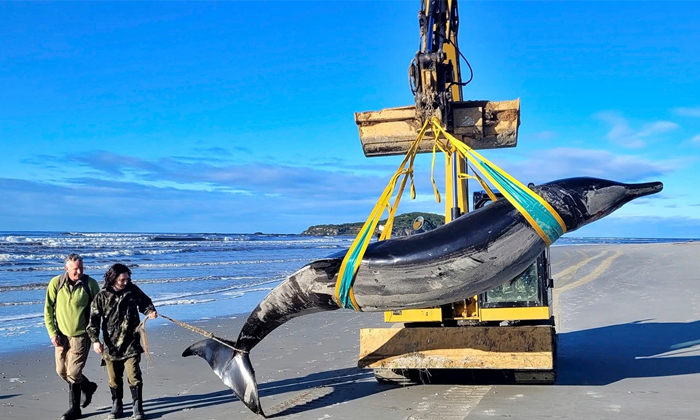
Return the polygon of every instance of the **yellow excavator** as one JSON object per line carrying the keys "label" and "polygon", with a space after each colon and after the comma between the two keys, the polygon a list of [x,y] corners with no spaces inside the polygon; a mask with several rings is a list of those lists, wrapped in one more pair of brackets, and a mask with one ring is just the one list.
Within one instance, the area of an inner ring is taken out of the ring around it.
{"label": "yellow excavator", "polygon": [[[386,312],[383,317],[393,327],[361,329],[358,367],[373,368],[378,382],[403,384],[424,382],[428,376],[420,374],[437,369],[462,369],[507,372],[518,383],[554,383],[556,376],[556,333],[551,302],[553,282],[550,276],[549,249],[546,249],[534,264],[518,277],[492,290],[452,304],[437,307]],[[458,43],[459,18],[457,0],[423,0],[419,11],[420,47],[409,67],[410,87],[415,99],[415,105],[355,113],[364,154],[368,157],[405,154],[426,121],[436,117],[446,131],[474,149],[490,149],[516,146],[520,116],[520,99],[504,101],[463,100],[461,88],[472,80],[471,67],[460,51]],[[469,211],[467,181],[457,175],[468,171],[465,160],[455,153],[447,155],[445,165],[445,224]],[[476,191],[472,200],[473,210],[491,202],[486,194]],[[469,67],[471,77],[465,82],[461,79],[460,56]],[[427,135],[418,152],[432,152],[431,136]]]}

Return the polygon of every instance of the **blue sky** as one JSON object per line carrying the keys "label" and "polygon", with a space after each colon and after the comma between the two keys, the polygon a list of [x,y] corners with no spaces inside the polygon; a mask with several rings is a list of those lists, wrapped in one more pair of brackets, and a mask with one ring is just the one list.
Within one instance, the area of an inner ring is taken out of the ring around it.
{"label": "blue sky", "polygon": [[[417,1],[286,2],[30,3],[0,2],[0,173],[0,230],[299,233],[311,224],[363,221],[401,159],[397,157],[365,158],[352,113],[412,104],[406,70],[418,47]],[[571,234],[575,236],[700,237],[700,202],[698,160],[700,148],[700,2],[460,2],[460,47],[474,69],[474,81],[464,89],[464,99],[521,100],[521,124],[517,148],[488,151],[485,155],[521,181],[539,183],[572,176],[595,176],[624,182],[663,181],[664,192],[629,204],[613,215]],[[417,167],[417,200],[404,199],[398,212],[419,211],[443,212],[443,206],[435,203],[430,185],[430,156],[420,156]]]}

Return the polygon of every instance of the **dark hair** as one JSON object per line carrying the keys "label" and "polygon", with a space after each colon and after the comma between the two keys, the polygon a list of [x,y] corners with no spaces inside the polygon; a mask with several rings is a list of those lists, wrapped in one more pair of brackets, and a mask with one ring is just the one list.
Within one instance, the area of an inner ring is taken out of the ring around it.
{"label": "dark hair", "polygon": [[131,277],[131,270],[126,266],[120,263],[116,263],[110,267],[104,275],[105,285],[112,288],[117,279],[121,274],[128,273]]}

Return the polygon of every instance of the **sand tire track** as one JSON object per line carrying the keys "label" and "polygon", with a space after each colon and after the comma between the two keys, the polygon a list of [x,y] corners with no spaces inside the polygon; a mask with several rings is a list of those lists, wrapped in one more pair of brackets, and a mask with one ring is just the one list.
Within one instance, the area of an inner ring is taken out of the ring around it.
{"label": "sand tire track", "polygon": [[[560,287],[556,287],[553,291],[553,303],[556,314],[556,319],[561,320],[559,299],[562,293],[574,289],[591,282],[601,276],[611,265],[615,260],[623,254],[623,252],[618,250],[612,255],[603,260],[592,272],[578,280]],[[555,279],[555,285],[557,284],[557,280],[561,277],[570,275],[569,280],[575,272],[589,262],[609,253],[604,251],[596,255],[588,258],[575,265],[568,268],[557,274],[557,279]]]}
{"label": "sand tire track", "polygon": [[[569,290],[579,287],[594,280],[607,270],[614,261],[624,253],[618,250],[611,256],[602,261],[594,270],[594,271],[580,279],[572,283],[567,284],[561,287],[556,289],[556,293],[562,293]],[[597,258],[598,256],[594,257]]]}
{"label": "sand tire track", "polygon": [[453,386],[441,394],[434,395],[424,398],[424,401],[413,403],[419,406],[414,410],[418,412],[406,417],[405,420],[463,420],[479,403],[486,394],[491,390],[491,386]]}
{"label": "sand tire track", "polygon": [[[333,387],[321,386],[302,393],[292,398],[286,400],[276,405],[265,410],[265,415],[268,417],[284,418],[288,416],[296,414],[302,411],[313,409],[314,403],[323,398],[333,393],[334,389]],[[250,420],[260,420],[262,417],[256,416],[249,419]]]}
{"label": "sand tire track", "polygon": [[603,251],[593,256],[589,256],[584,253],[587,258],[561,271],[560,271],[553,275],[555,279],[555,285],[559,283],[559,281],[564,279],[568,280],[581,268],[586,265],[591,261],[599,258],[609,253],[607,251]]}

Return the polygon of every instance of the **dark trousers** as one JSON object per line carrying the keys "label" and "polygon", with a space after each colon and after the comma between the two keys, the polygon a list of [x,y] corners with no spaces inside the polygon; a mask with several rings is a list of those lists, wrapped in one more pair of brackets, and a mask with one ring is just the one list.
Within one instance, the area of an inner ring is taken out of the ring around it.
{"label": "dark trousers", "polygon": [[127,359],[118,361],[113,361],[105,360],[108,374],[110,388],[123,387],[123,378],[124,372],[125,370],[128,378],[129,385],[133,387],[142,383],[142,375],[139,364],[140,362],[140,355],[138,355]]}

